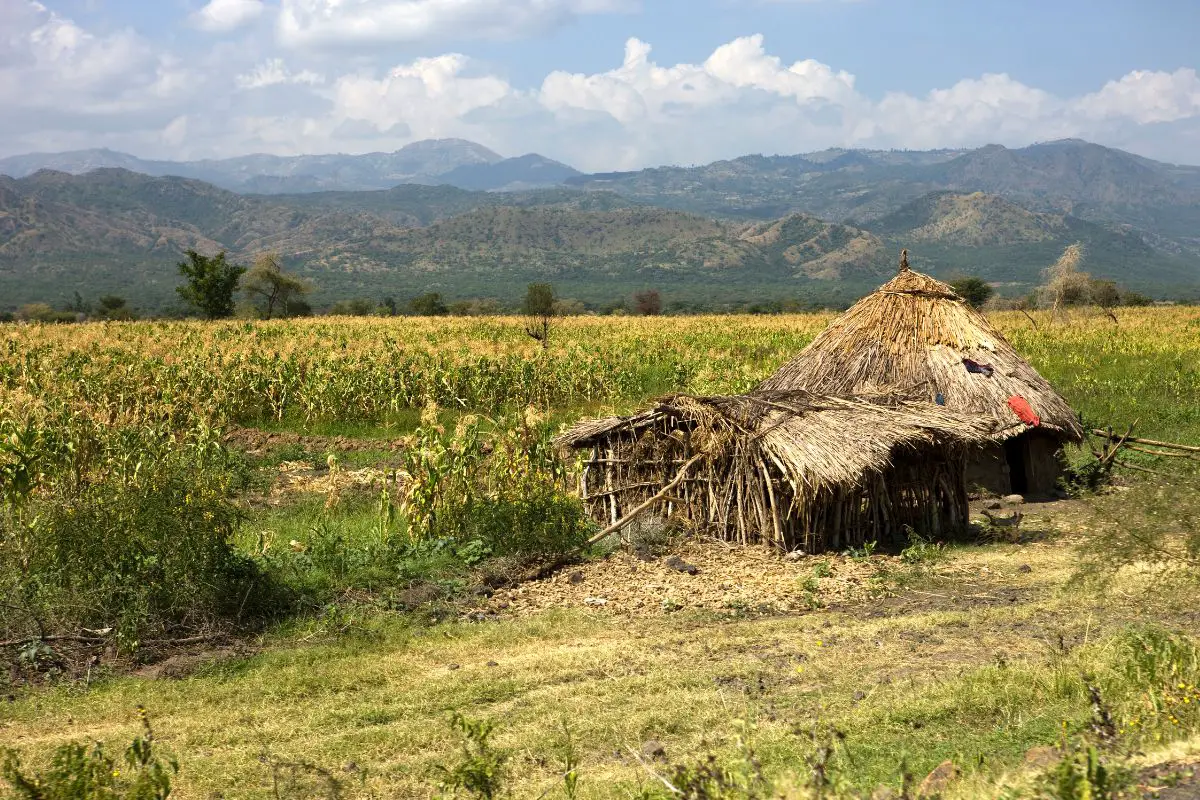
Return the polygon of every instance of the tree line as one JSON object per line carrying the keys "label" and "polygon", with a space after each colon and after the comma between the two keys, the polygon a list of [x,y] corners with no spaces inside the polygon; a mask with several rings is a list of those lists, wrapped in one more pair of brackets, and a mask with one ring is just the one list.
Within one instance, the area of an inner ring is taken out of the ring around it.
{"label": "tree line", "polygon": [[[265,319],[308,316],[315,313],[307,298],[316,289],[311,281],[288,272],[277,253],[261,253],[250,268],[229,261],[224,251],[209,257],[190,249],[175,267],[185,282],[176,291],[192,312],[208,320],[234,317]],[[1043,284],[1021,297],[1000,296],[994,286],[978,276],[957,276],[949,283],[971,306],[993,310],[1019,310],[1048,309],[1060,313],[1073,306],[1098,306],[1104,309],[1151,304],[1152,299],[1107,280],[1095,278],[1080,268],[1086,254],[1079,242],[1066,248],[1059,260],[1043,272]],[[524,300],[516,310],[530,318],[529,336],[545,342],[552,318],[590,313],[656,315],[668,311],[661,290],[645,288],[600,307],[589,307],[578,299],[559,297],[550,283],[530,283]],[[438,292],[428,292],[400,301],[394,297],[341,299],[324,310],[327,315],[352,316],[485,316],[511,313],[514,309],[493,298],[449,300]],[[132,320],[138,316],[123,297],[110,294],[100,296],[95,303],[86,303],[76,291],[72,301],[57,309],[46,303],[26,303],[15,314],[0,312],[0,322],[16,319],[43,322],[72,322],[88,320]],[[818,310],[820,306],[795,297],[746,303],[735,311],[754,314],[795,313]],[[708,310],[675,300],[670,313],[702,313]]]}

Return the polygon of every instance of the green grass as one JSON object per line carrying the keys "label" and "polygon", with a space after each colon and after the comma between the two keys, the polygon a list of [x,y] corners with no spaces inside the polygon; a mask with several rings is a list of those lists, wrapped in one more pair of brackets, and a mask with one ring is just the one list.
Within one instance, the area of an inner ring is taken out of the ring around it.
{"label": "green grass", "polygon": [[[1112,704],[1125,709],[1140,689],[1121,675],[1121,641],[1127,626],[1162,615],[1160,606],[1065,585],[1074,563],[1070,548],[1056,543],[958,548],[902,598],[798,616],[721,621],[687,611],[665,617],[629,618],[568,609],[523,619],[416,626],[405,616],[370,614],[348,621],[334,639],[323,628],[292,625],[265,638],[260,654],[218,660],[181,680],[115,677],[84,691],[72,684],[39,691],[0,707],[3,736],[33,759],[63,739],[100,739],[115,744],[137,732],[136,705],[147,706],[164,745],[180,756],[179,797],[193,798],[236,787],[240,797],[269,797],[269,772],[259,756],[314,762],[351,779],[342,769],[350,761],[367,771],[367,783],[348,796],[429,796],[433,766],[452,759],[456,745],[446,723],[452,711],[497,721],[496,744],[512,753],[512,787],[517,797],[535,797],[555,783],[554,753],[564,719],[582,748],[581,797],[626,797],[647,779],[641,767],[622,754],[652,738],[663,743],[672,761],[689,760],[710,751],[732,758],[736,719],[751,723],[754,746],[770,775],[798,772],[812,747],[811,732],[842,731],[846,737],[840,764],[852,785],[868,789],[881,782],[898,785],[901,761],[918,777],[949,757],[976,779],[992,779],[1018,764],[1029,747],[1056,743],[1063,731],[1083,728],[1091,714],[1083,676],[1096,676]],[[1020,595],[1016,603],[979,602],[971,597],[994,591],[963,575],[986,576]],[[281,530],[301,530],[305,520],[276,518]],[[1060,632],[1072,646],[1062,653],[1054,643]],[[1138,592],[1139,581],[1128,579],[1121,588]]]}

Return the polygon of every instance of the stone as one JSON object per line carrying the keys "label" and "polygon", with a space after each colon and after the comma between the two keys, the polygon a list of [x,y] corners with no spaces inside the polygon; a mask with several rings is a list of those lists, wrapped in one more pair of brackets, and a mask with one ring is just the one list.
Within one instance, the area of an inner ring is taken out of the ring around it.
{"label": "stone", "polygon": [[683,560],[677,556],[672,555],[663,560],[665,566],[676,571],[690,575],[695,575],[700,571],[696,566]]}
{"label": "stone", "polygon": [[658,760],[666,761],[666,752],[664,746],[656,740],[648,740],[642,746],[641,751],[643,758],[653,761]]}
{"label": "stone", "polygon": [[1009,505],[1022,505],[1025,501],[1023,496],[1019,494],[1011,494],[1003,497],[1003,502]]}
{"label": "stone", "polygon": [[584,599],[585,605],[594,606],[598,607],[607,605],[608,601],[606,598],[600,597],[588,597]]}
{"label": "stone", "polygon": [[958,775],[958,769],[951,760],[945,760],[926,776],[920,785],[916,794],[916,798],[934,798],[942,794],[948,786]]}

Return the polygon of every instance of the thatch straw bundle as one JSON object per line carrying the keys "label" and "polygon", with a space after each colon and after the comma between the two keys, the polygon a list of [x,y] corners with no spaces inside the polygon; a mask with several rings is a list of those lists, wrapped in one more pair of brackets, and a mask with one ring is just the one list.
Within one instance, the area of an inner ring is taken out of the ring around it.
{"label": "thatch straw bundle", "polygon": [[[760,385],[756,391],[799,389],[844,396],[891,390],[910,397],[936,401],[939,395],[946,408],[987,418],[994,424],[993,437],[999,441],[1024,432],[1027,427],[1009,406],[1010,397],[1023,397],[1041,418],[1041,426],[1070,441],[1082,441],[1083,432],[1071,407],[982,315],[973,309],[945,283],[908,269],[905,257],[898,275],[833,321],[809,346]],[[964,359],[992,368],[990,375],[968,371]]]}
{"label": "thatch straw bundle", "polygon": [[582,421],[556,440],[562,448],[588,451],[581,478],[581,494],[596,518],[611,522],[664,487],[696,454],[703,457],[666,508],[667,515],[677,515],[736,542],[771,541],[785,548],[800,547],[813,551],[879,539],[909,523],[930,535],[966,523],[966,498],[961,476],[961,452],[988,442],[993,429],[988,420],[933,405],[885,397],[834,398],[797,390],[738,396],[700,397],[677,395],[661,399],[653,408],[632,416]]}

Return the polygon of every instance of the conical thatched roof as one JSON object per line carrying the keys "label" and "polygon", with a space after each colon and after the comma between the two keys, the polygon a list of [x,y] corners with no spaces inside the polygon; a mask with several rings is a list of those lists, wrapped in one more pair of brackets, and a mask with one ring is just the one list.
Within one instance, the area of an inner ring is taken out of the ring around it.
{"label": "conical thatched roof", "polygon": [[652,408],[628,417],[612,417],[581,421],[555,439],[559,447],[576,449],[598,444],[614,433],[659,430],[666,420],[683,422],[689,431],[691,452],[702,453],[711,460],[726,458],[742,459],[749,466],[773,464],[790,484],[796,497],[812,496],[819,491],[858,484],[867,473],[884,471],[891,463],[893,450],[900,447],[939,446],[977,446],[989,443],[992,432],[990,421],[932,404],[887,397],[856,398],[819,396],[805,391],[775,391],[742,396],[695,397],[680,394],[660,399]]}
{"label": "conical thatched roof", "polygon": [[[983,317],[945,283],[909,269],[905,253],[898,275],[833,321],[809,346],[760,385],[755,392],[803,389],[830,395],[849,396],[888,391],[935,402],[940,393],[946,408],[990,419],[995,439],[1006,439],[1028,429],[1008,404],[1011,396],[1023,397],[1042,420],[1040,425],[1071,441],[1081,441],[1084,434],[1071,407],[1035,369],[1019,356],[1010,343]],[[990,376],[967,370],[964,359],[993,368]]]}

